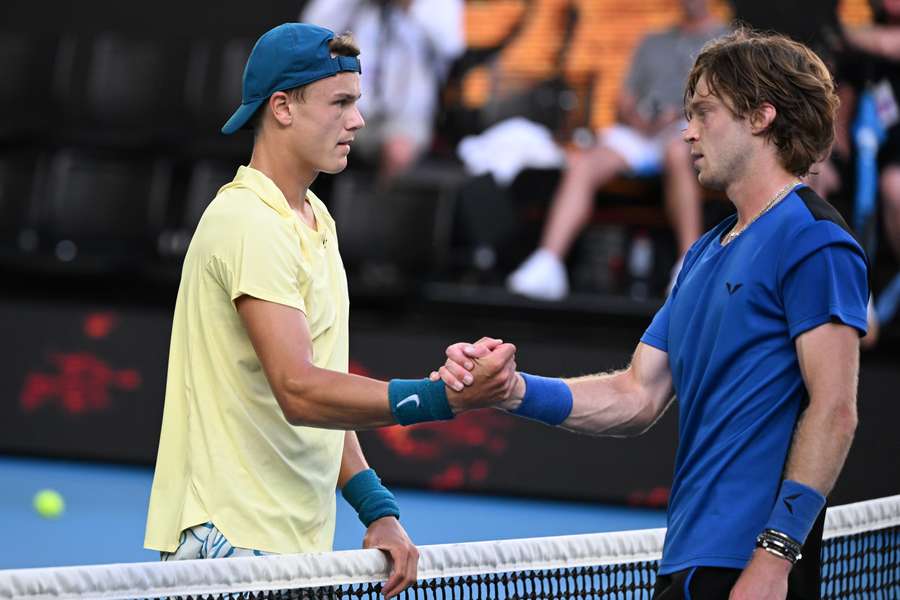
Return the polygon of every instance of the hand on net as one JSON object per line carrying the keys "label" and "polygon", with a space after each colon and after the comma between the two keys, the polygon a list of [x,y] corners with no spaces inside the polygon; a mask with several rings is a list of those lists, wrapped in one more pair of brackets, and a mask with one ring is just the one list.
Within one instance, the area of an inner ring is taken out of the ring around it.
{"label": "hand on net", "polygon": [[394,516],[386,516],[370,523],[363,540],[363,548],[376,548],[388,554],[391,562],[391,570],[388,579],[382,588],[382,593],[386,599],[397,595],[416,582],[419,553],[402,526]]}

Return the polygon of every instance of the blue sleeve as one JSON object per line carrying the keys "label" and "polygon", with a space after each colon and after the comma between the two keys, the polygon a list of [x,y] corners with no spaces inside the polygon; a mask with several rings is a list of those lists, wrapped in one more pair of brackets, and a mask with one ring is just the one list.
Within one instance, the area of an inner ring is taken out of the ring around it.
{"label": "blue sleeve", "polygon": [[844,231],[832,223],[821,222],[800,232],[781,265],[781,292],[789,332],[792,339],[809,330],[829,322],[838,322],[857,329],[862,336],[867,332],[868,268],[864,253],[857,243]]}
{"label": "blue sleeve", "polygon": [[670,306],[672,298],[674,294],[670,294],[663,306],[658,310],[651,323],[642,336],[640,340],[643,343],[654,347],[664,352],[668,352],[668,335]]}
{"label": "blue sleeve", "polygon": [[670,306],[673,300],[677,295],[682,282],[692,268],[698,256],[702,253],[702,249],[709,243],[710,239],[717,239],[722,226],[720,225],[697,240],[684,256],[682,268],[677,277],[674,286],[664,304],[656,313],[650,325],[641,337],[641,342],[654,347],[668,353],[668,335]]}

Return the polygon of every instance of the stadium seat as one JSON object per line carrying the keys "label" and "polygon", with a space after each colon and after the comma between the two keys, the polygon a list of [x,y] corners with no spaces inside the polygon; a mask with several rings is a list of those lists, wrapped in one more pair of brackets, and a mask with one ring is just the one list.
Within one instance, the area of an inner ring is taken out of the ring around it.
{"label": "stadium seat", "polygon": [[66,125],[63,130],[63,143],[84,147],[144,148],[161,144],[176,144],[186,137],[183,126],[183,94],[185,78],[184,44],[173,40],[159,39],[140,39],[105,33],[94,37],[68,35],[62,42],[57,68],[59,75],[56,79],[56,94],[65,109]]}
{"label": "stadium seat", "polygon": [[54,114],[55,110],[46,91],[54,76],[54,68],[57,49],[57,39],[47,34],[0,33],[0,85],[0,143],[18,143],[24,141],[32,142],[39,141],[55,123],[53,118],[48,118],[48,114]]}
{"label": "stadium seat", "polygon": [[33,228],[34,219],[32,199],[35,181],[38,176],[38,158],[29,154],[17,153],[0,156],[0,252],[5,262],[15,261],[19,256],[33,252],[37,247],[37,238]]}
{"label": "stadium seat", "polygon": [[458,188],[466,176],[455,166],[424,163],[412,171],[397,178],[389,189],[378,191],[370,175],[348,172],[335,179],[331,208],[339,232],[341,253],[348,270],[357,272],[363,279],[356,291],[366,288],[390,287],[401,284],[408,275],[421,275],[443,262],[449,249],[455,200]]}
{"label": "stadium seat", "polygon": [[238,165],[225,161],[203,160],[193,165],[186,186],[186,192],[181,202],[174,206],[169,221],[169,225],[162,229],[157,239],[157,251],[160,258],[164,261],[180,262],[183,258],[194,231],[205,209],[221,187],[233,179]]}
{"label": "stadium seat", "polygon": [[64,150],[55,154],[48,163],[42,184],[35,193],[33,227],[38,240],[37,254],[25,265],[31,269],[104,274],[138,266],[149,255],[155,235],[161,229],[171,182],[171,166],[167,160],[148,158],[122,159],[114,156]]}
{"label": "stadium seat", "polygon": [[192,135],[186,147],[181,148],[181,152],[193,158],[219,157],[246,160],[251,150],[251,137],[247,131],[228,136],[221,134],[221,128],[241,102],[243,69],[253,45],[253,40],[248,38],[233,38],[220,43],[209,40],[198,41],[191,45],[185,89],[184,106]]}

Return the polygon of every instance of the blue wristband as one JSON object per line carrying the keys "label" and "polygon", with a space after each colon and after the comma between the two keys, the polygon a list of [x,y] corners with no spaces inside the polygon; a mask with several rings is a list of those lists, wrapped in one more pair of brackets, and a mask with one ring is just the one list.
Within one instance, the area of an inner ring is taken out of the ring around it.
{"label": "blue wristband", "polygon": [[389,382],[388,394],[391,411],[398,423],[404,425],[437,420],[448,420],[454,417],[448,401],[444,381],[438,380],[433,382],[428,379],[407,380],[395,379]]}
{"label": "blue wristband", "polygon": [[548,378],[521,373],[526,385],[525,394],[520,405],[512,414],[536,420],[552,426],[556,426],[564,422],[571,412],[573,404],[573,398],[571,390],[563,380],[556,378]]}
{"label": "blue wristband", "polygon": [[375,520],[388,516],[393,516],[399,519],[399,507],[394,496],[381,482],[373,469],[366,469],[358,473],[347,482],[342,489],[342,494],[345,499],[356,511],[361,522],[367,527]]}
{"label": "blue wristband", "polygon": [[825,497],[813,488],[792,480],[784,480],[774,507],[765,528],[770,529],[783,533],[802,545],[819,515],[826,502]]}

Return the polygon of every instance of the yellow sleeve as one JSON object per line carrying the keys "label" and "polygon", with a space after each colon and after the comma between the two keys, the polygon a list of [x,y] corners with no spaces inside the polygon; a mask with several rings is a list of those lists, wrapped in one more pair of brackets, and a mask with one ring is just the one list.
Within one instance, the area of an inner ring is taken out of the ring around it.
{"label": "yellow sleeve", "polygon": [[308,278],[308,271],[300,255],[298,237],[287,227],[271,227],[271,223],[257,223],[249,220],[238,225],[230,234],[221,238],[221,242],[213,254],[212,271],[219,283],[229,294],[232,301],[243,295],[296,308],[306,313],[306,307],[302,294],[303,284]]}

